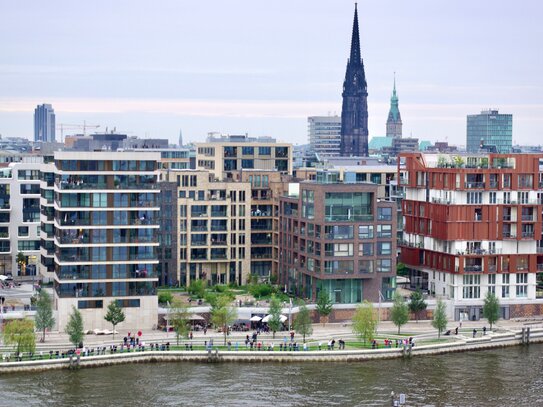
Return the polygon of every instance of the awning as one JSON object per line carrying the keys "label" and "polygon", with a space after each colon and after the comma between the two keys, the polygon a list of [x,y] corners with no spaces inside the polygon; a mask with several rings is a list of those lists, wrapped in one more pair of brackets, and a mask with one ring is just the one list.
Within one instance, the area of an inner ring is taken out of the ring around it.
{"label": "awning", "polygon": [[252,316],[250,319],[251,322],[258,322],[262,320],[262,318],[258,316],[254,315],[256,316]]}

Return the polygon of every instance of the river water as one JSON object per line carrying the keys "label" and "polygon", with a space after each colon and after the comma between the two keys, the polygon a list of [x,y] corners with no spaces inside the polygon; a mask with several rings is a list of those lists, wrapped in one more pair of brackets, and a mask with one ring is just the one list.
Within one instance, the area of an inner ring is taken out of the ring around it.
{"label": "river water", "polygon": [[484,351],[390,360],[351,363],[235,364],[162,363],[152,364],[131,364],[74,371],[65,370],[0,376],[0,406],[251,406],[389,406],[391,391],[407,394],[407,406],[543,406],[543,345],[534,344],[527,347],[513,347]]}

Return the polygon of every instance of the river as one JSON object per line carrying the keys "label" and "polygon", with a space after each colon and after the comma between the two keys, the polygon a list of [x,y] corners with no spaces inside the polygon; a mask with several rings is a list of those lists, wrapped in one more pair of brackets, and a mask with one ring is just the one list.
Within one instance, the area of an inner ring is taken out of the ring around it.
{"label": "river", "polygon": [[158,363],[154,364],[131,364],[74,371],[65,370],[0,376],[0,406],[134,406],[365,406],[389,406],[391,391],[407,394],[407,406],[543,406],[543,344],[534,344],[527,347],[520,346],[484,351],[449,354],[444,355],[353,363],[235,364]]}

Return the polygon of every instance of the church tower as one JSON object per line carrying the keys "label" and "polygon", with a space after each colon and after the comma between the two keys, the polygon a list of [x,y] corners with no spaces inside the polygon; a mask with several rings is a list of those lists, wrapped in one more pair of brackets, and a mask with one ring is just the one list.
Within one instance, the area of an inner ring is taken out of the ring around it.
{"label": "church tower", "polygon": [[390,105],[390,109],[386,125],[386,136],[394,138],[402,138],[402,122],[400,113],[398,105],[398,99],[396,91],[396,85],[394,77],[394,81],[393,92],[391,98]]}
{"label": "church tower", "polygon": [[353,156],[363,157],[368,155],[368,131],[367,86],[362,58],[361,59],[357,6],[355,2],[355,9],[351,45],[350,58],[348,59],[342,97],[343,97],[342,112],[341,140],[340,147],[340,155],[348,157]]}

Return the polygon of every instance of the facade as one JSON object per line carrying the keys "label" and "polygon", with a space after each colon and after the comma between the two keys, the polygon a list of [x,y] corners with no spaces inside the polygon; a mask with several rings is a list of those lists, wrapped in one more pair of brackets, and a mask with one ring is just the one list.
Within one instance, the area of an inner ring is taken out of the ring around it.
{"label": "facade", "polygon": [[386,125],[386,137],[397,138],[402,138],[402,122],[400,113],[399,108],[399,100],[397,96],[396,89],[396,84],[394,79],[394,85],[390,103],[390,108],[388,117]]}
{"label": "facade", "polygon": [[341,121],[341,132],[340,155],[347,156],[364,157],[368,155],[368,127],[367,86],[363,63],[360,50],[358,19],[356,4],[355,5],[355,10],[352,34],[350,57],[347,64],[342,96],[343,97]]}
{"label": "facade", "polygon": [[336,173],[318,172],[316,181],[305,181],[289,186],[289,194],[280,198],[279,231],[279,283],[290,292],[315,301],[320,290],[325,290],[334,303],[355,303],[365,300],[377,302],[381,294],[386,299],[391,299],[395,288],[396,264],[396,203],[377,199],[377,185],[369,183],[343,183],[338,181]]}
{"label": "facade", "polygon": [[34,141],[51,142],[55,142],[55,129],[56,127],[54,110],[50,104],[43,104],[37,106],[34,113]]}
{"label": "facade", "polygon": [[250,184],[246,182],[215,181],[214,176],[210,171],[194,170],[178,170],[167,172],[167,180],[177,184],[177,197],[179,236],[178,248],[179,260],[175,279],[180,285],[189,286],[192,281],[202,279],[212,285],[219,284],[246,284],[250,273],[251,202],[251,191]]}
{"label": "facade", "polygon": [[336,115],[334,116],[314,116],[308,117],[308,134],[311,151],[318,155],[319,158],[332,157],[340,156],[341,130],[341,117]]}
{"label": "facade", "polygon": [[208,137],[207,143],[196,143],[197,153],[196,157],[197,169],[208,170],[219,180],[232,180],[234,172],[244,169],[276,170],[286,174],[292,174],[292,144],[286,143],[277,143],[273,138],[253,138],[243,135],[235,136]]}
{"label": "facade", "polygon": [[466,147],[467,151],[471,153],[478,152],[482,145],[487,149],[494,149],[498,153],[510,153],[512,149],[512,123],[513,121],[512,114],[500,114],[497,109],[482,110],[480,115],[467,115],[467,138]]}
{"label": "facade", "polygon": [[0,276],[9,274],[20,279],[30,279],[37,275],[38,266],[40,261],[40,172],[42,158],[37,156],[20,156],[18,162],[13,162],[4,167],[0,167]]}
{"label": "facade", "polygon": [[65,152],[54,153],[54,287],[59,329],[63,331],[73,306],[81,311],[86,329],[103,329],[112,327],[104,319],[109,302],[115,301],[124,308],[126,319],[122,326],[134,329],[150,329],[157,324],[158,303],[156,293],[158,260],[156,251],[159,244],[156,236],[159,225],[159,213],[158,164],[161,154],[150,152]]}
{"label": "facade", "polygon": [[386,147],[382,149],[382,153],[390,156],[391,157],[397,157],[401,153],[410,152],[414,152],[419,151],[419,140],[416,138],[393,138],[391,147]]}
{"label": "facade", "polygon": [[540,252],[543,193],[540,171],[541,154],[496,154],[465,156],[414,153],[401,155],[400,160],[405,162],[405,171],[401,181],[405,189],[405,198],[403,202],[404,224],[404,239],[401,245],[401,261],[410,269],[411,286],[417,286],[449,301],[452,307],[451,312],[455,319],[479,319],[484,298],[488,291],[494,292],[501,302],[502,318],[517,317],[534,311],[528,304],[536,304],[536,279],[538,271],[543,270],[543,257]]}

